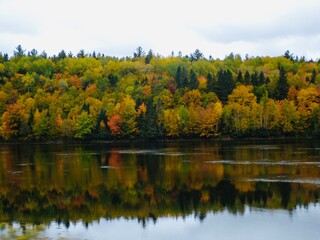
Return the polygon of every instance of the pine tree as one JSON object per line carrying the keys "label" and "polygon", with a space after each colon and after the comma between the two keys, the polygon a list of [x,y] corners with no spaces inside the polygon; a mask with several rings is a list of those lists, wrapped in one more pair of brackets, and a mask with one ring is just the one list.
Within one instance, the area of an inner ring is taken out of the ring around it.
{"label": "pine tree", "polygon": [[242,73],[243,72],[239,71],[237,77],[237,83],[239,83],[243,84],[243,78]]}
{"label": "pine tree", "polygon": [[190,80],[189,85],[190,89],[197,89],[199,83],[198,82],[197,77],[194,71],[192,69],[190,72]]}
{"label": "pine tree", "polygon": [[181,71],[181,67],[179,66],[176,71],[175,82],[176,80],[176,86],[177,88],[181,88],[182,86]]}
{"label": "pine tree", "polygon": [[265,82],[265,77],[263,72],[261,71],[259,75],[258,84],[258,86],[262,86]]}
{"label": "pine tree", "polygon": [[211,73],[208,73],[207,78],[207,91],[209,92],[213,92],[215,88],[215,82],[213,77]]}
{"label": "pine tree", "polygon": [[254,86],[258,86],[259,84],[258,76],[256,72],[254,72],[251,76],[251,84]]}
{"label": "pine tree", "polygon": [[286,98],[289,89],[289,85],[287,81],[286,73],[283,67],[281,66],[279,66],[279,78],[276,89],[276,99],[278,100],[282,100]]}
{"label": "pine tree", "polygon": [[193,61],[197,61],[204,58],[204,56],[202,52],[198,49],[196,49],[194,53],[190,54],[190,60]]}
{"label": "pine tree", "polygon": [[58,60],[63,59],[67,57],[66,52],[63,50],[61,50],[58,55]]}
{"label": "pine tree", "polygon": [[145,63],[148,64],[149,64],[151,60],[153,57],[153,53],[151,49],[150,49],[147,55],[146,54]]}
{"label": "pine tree", "polygon": [[313,83],[314,84],[316,80],[317,74],[316,70],[314,69],[313,69],[310,83]]}
{"label": "pine tree", "polygon": [[77,58],[82,58],[86,57],[86,56],[85,52],[82,48],[77,55]]}
{"label": "pine tree", "polygon": [[175,79],[176,83],[176,87],[179,89],[184,88],[188,86],[188,73],[185,67],[180,67],[180,65],[177,69]]}
{"label": "pine tree", "polygon": [[145,56],[145,52],[141,46],[140,45],[137,49],[136,47],[136,52],[133,53],[134,58],[135,57],[139,57],[137,58]]}
{"label": "pine tree", "polygon": [[249,72],[247,71],[246,70],[244,77],[244,85],[250,85],[251,83],[251,77]]}
{"label": "pine tree", "polygon": [[215,88],[215,91],[220,100],[224,103],[226,103],[228,98],[228,95],[231,94],[232,91],[235,85],[234,80],[233,82],[232,74],[230,70],[227,70],[225,71],[221,69],[222,70],[219,70],[217,77],[217,84]]}
{"label": "pine tree", "polygon": [[14,52],[14,56],[17,57],[21,57],[25,56],[25,51],[27,50],[23,50],[22,46],[20,45],[19,44],[16,48],[16,50]]}

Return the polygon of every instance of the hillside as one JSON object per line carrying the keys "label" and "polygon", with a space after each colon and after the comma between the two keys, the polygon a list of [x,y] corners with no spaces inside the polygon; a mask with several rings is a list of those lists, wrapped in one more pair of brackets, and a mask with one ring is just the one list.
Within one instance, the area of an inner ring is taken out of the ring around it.
{"label": "hillside", "polygon": [[278,57],[248,57],[243,59],[238,55],[231,54],[222,60],[213,58],[205,59],[199,49],[188,56],[176,56],[164,57],[153,54],[151,49],[146,55],[142,48],[138,48],[133,57],[117,58],[94,53],[90,54],[81,51],[75,56],[62,51],[56,56],[48,57],[46,53],[38,54],[36,50],[26,53],[19,45],[11,58],[6,54],[0,54],[0,139],[7,141],[44,140],[100,139],[105,140],[136,138],[142,139],[153,138],[206,138],[224,135],[238,137],[299,136],[319,135],[320,71],[320,62],[308,61],[303,57],[295,58],[288,52]]}

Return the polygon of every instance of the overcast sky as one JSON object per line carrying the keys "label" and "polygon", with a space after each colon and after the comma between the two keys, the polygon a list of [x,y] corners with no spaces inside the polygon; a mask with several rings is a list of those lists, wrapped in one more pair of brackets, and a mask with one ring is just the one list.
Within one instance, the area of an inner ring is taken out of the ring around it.
{"label": "overcast sky", "polygon": [[198,48],[207,56],[211,55],[215,58],[223,58],[232,52],[238,53],[243,57],[247,54],[251,56],[280,56],[288,49],[295,55],[316,59],[320,58],[320,0],[314,0],[203,0],[85,0],[0,0],[0,52],[12,54],[16,46],[21,44],[24,49],[30,50],[34,48],[40,52],[44,50],[50,55],[57,54],[63,49],[67,52],[78,53],[80,49],[90,52],[94,51],[118,57],[131,56],[133,52],[138,46],[142,46],[146,51],[151,49],[155,52],[165,56],[170,55],[172,51],[177,55],[180,50],[183,55],[189,54]]}

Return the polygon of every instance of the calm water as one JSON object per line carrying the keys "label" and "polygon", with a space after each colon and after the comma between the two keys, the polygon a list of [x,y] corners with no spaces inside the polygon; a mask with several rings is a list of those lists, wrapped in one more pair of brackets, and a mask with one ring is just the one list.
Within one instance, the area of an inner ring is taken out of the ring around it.
{"label": "calm water", "polygon": [[306,239],[311,240],[320,238],[320,140],[305,140],[303,141],[263,141],[179,142],[147,144],[102,144],[80,145],[0,145],[0,239],[14,239],[22,235],[34,239],[175,239]]}

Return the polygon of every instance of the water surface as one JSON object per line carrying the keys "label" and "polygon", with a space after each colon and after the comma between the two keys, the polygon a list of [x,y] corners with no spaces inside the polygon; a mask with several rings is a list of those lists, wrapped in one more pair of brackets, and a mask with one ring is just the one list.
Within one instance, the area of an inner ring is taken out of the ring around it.
{"label": "water surface", "polygon": [[320,192],[320,142],[315,140],[287,141],[207,141],[131,144],[41,145],[0,145],[0,238],[16,237],[23,234],[35,238],[104,239],[108,238],[117,239],[174,239],[199,239],[243,239],[315,239],[319,236],[320,216],[319,196]]}

